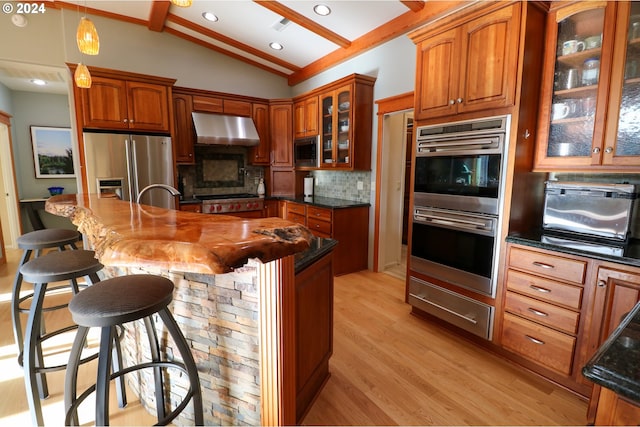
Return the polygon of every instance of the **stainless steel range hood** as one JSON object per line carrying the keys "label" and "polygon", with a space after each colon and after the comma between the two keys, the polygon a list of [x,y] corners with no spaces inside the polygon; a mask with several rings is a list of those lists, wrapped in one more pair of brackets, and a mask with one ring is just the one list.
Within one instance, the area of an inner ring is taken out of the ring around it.
{"label": "stainless steel range hood", "polygon": [[256,128],[252,119],[247,117],[234,116],[194,112],[193,111],[192,115],[197,137],[196,144],[219,145],[254,146],[259,144],[259,137]]}

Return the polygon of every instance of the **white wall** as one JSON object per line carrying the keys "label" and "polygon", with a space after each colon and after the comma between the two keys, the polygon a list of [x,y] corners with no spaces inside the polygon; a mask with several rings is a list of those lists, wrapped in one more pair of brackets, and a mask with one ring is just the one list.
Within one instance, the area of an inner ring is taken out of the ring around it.
{"label": "white wall", "polygon": [[62,67],[66,67],[65,62],[76,63],[81,61],[88,65],[178,79],[176,85],[181,86],[233,93],[264,98],[279,98],[291,96],[291,89],[284,78],[169,34],[150,31],[147,27],[89,15],[96,26],[100,39],[100,53],[96,56],[81,55],[77,48],[75,37],[79,15],[76,11],[48,9],[46,13],[28,16],[29,24],[23,28],[16,27],[11,23],[9,14],[0,14],[0,40],[11,41],[0,44],[0,59]]}

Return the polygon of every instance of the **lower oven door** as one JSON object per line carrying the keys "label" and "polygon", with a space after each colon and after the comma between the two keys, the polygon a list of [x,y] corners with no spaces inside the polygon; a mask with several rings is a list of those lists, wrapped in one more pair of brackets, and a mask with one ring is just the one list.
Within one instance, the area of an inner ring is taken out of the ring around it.
{"label": "lower oven door", "polygon": [[491,297],[495,297],[495,278],[496,238],[497,216],[467,213],[434,208],[416,207],[414,212],[410,264],[410,269],[429,276]]}

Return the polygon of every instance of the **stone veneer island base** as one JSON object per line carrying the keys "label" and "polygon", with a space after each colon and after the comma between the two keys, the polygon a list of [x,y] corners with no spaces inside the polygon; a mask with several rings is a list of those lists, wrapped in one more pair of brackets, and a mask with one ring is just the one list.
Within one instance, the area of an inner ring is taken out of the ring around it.
{"label": "stone veneer island base", "polygon": [[[208,215],[164,209],[90,195],[61,195],[47,199],[47,212],[70,218],[105,267],[101,273],[105,278],[137,273],[156,274],[170,278],[176,286],[171,309],[191,347],[198,366],[205,405],[204,422],[208,425],[291,425],[296,423],[295,284],[294,255],[308,248],[313,236],[304,226],[278,218],[244,219],[221,215]],[[124,333],[125,361],[145,357],[144,326],[135,324]],[[153,383],[149,372],[129,382],[149,408],[154,408],[153,393],[147,390]],[[170,376],[172,403],[181,400],[184,379],[176,373]],[[158,333],[166,346],[167,354],[172,357],[172,343],[166,342],[167,334],[159,325]],[[176,424],[190,424],[192,415],[188,410]]]}

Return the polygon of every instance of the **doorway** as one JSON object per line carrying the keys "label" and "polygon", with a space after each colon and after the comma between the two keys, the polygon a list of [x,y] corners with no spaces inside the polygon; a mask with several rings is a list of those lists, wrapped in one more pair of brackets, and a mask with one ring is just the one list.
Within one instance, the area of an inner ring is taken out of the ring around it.
{"label": "doorway", "polygon": [[0,111],[0,221],[0,265],[6,261],[5,252],[5,246],[9,248],[17,248],[17,239],[20,234],[20,227],[17,194],[17,186],[16,186],[11,139],[10,115]]}
{"label": "doorway", "polygon": [[378,101],[378,138],[376,188],[376,206],[375,217],[373,266],[374,271],[387,273],[404,280],[406,276],[407,232],[408,216],[410,212],[410,190],[412,129],[413,117],[413,93],[408,93],[399,96]]}

